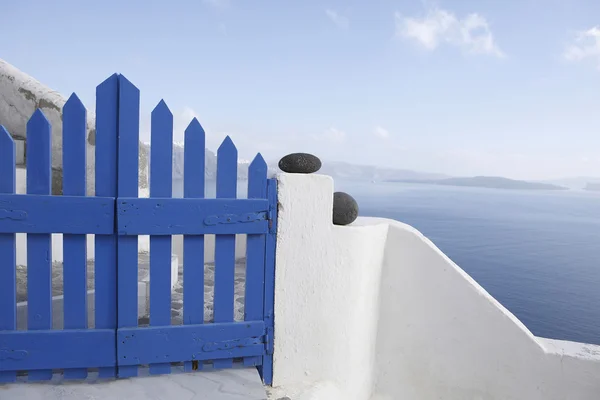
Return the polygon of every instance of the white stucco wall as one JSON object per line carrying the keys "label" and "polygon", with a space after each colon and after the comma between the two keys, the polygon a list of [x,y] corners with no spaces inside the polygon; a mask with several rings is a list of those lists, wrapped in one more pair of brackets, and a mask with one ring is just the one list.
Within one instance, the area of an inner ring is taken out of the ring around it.
{"label": "white stucco wall", "polygon": [[600,398],[600,346],[536,338],[518,320],[421,234],[409,226],[387,219],[361,218],[349,227],[332,226],[333,181],[326,176],[281,174],[279,178],[279,211],[275,306],[274,398],[288,396],[292,399],[421,400],[513,400],[595,400]]}
{"label": "white stucco wall", "polygon": [[332,225],[333,181],[329,176],[278,175],[278,188],[279,204],[276,267],[274,380],[272,385],[284,387],[285,394],[294,399],[367,399],[371,392],[374,364],[375,338],[377,325],[378,295],[377,291],[387,228],[383,225],[364,227],[341,227]]}
{"label": "white stucco wall", "polygon": [[380,314],[377,340],[375,400],[408,399],[474,399],[505,400],[600,399],[600,347],[561,341],[551,341],[536,338],[526,327],[429,241],[414,229],[394,221],[379,221],[389,226],[380,290]]}

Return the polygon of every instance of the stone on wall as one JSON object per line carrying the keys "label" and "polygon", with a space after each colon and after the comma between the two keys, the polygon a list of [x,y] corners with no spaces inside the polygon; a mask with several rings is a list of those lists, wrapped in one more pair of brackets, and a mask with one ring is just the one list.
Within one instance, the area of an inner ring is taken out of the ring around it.
{"label": "stone on wall", "polygon": [[290,173],[299,173],[308,174],[317,172],[321,168],[322,164],[319,158],[311,154],[303,153],[293,153],[285,156],[279,161],[279,167],[282,171]]}

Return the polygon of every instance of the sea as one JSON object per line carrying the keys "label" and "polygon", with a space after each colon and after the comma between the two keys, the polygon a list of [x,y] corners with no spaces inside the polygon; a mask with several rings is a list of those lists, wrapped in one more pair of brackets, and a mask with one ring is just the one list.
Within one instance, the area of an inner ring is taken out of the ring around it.
{"label": "sea", "polygon": [[[535,336],[596,344],[600,345],[600,193],[581,191],[533,191],[456,187],[421,184],[358,182],[335,180],[335,190],[349,193],[358,201],[361,216],[369,216],[391,218],[411,225],[419,230],[528,327]],[[207,182],[207,197],[214,197],[214,187]],[[181,194],[181,183],[174,183],[174,195]],[[241,183],[238,197],[245,197],[245,187]]]}

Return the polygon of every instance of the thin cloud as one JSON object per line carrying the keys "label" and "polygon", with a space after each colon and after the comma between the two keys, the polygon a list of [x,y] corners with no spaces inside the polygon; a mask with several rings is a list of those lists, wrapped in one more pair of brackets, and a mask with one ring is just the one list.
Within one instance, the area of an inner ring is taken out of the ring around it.
{"label": "thin cloud", "polygon": [[326,142],[333,143],[337,144],[345,142],[346,138],[346,133],[334,127],[330,127],[324,131],[319,135],[310,135],[314,140],[320,142]]}
{"label": "thin cloud", "polygon": [[600,26],[596,26],[585,31],[581,31],[576,34],[572,44],[568,45],[563,55],[566,60],[576,62],[580,62],[586,60],[592,60],[596,63],[598,68],[600,69]]}
{"label": "thin cloud", "polygon": [[384,128],[380,126],[376,126],[373,131],[373,134],[377,137],[381,139],[387,139],[391,136],[390,135],[389,131]]}
{"label": "thin cloud", "polygon": [[411,40],[416,42],[427,50],[432,51],[436,49],[442,44],[446,44],[461,48],[465,52],[472,54],[488,55],[501,58],[505,55],[496,44],[488,22],[484,17],[476,13],[472,13],[461,19],[451,12],[437,8],[432,8],[424,18],[405,17],[399,13],[395,12],[396,37]]}
{"label": "thin cloud", "polygon": [[341,15],[337,12],[333,10],[329,9],[328,9],[324,11],[326,14],[333,23],[339,28],[344,29],[348,29],[349,27],[349,20],[348,18]]}

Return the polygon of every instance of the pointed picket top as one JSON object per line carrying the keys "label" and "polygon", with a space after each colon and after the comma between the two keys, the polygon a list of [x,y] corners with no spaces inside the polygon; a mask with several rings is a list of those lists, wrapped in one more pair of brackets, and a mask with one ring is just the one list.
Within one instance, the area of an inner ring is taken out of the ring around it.
{"label": "pointed picket top", "polygon": [[[161,99],[151,113],[151,143],[157,144],[159,146],[172,146],[173,126],[173,115],[166,103]],[[164,150],[156,146],[151,146],[151,156],[161,153]]]}
{"label": "pointed picket top", "polygon": [[261,154],[258,153],[248,167],[248,189],[247,194],[248,198],[267,198],[267,171],[268,169],[267,164]]}
{"label": "pointed picket top", "polygon": [[0,125],[0,150],[5,149],[10,147],[8,146],[14,146],[14,142],[11,135],[10,134],[3,125]]}
{"label": "pointed picket top", "polygon": [[130,81],[123,75],[119,73],[118,77],[120,86],[119,88],[120,96],[119,96],[121,99],[122,92],[126,91],[133,90],[137,97],[138,95],[139,97],[140,90]]}
{"label": "pointed picket top", "polygon": [[158,117],[174,119],[172,113],[166,103],[163,99],[161,99],[152,112],[152,117]]}
{"label": "pointed picket top", "polygon": [[[86,110],[83,104],[74,92],[63,106],[62,130],[63,128],[63,164],[66,163],[70,164],[68,169],[79,168],[71,166],[71,162],[74,162],[76,166],[81,160],[81,155],[85,156],[86,121]],[[85,169],[85,158],[83,158],[84,167]]]}
{"label": "pointed picket top", "polygon": [[267,172],[267,164],[260,152],[258,153],[257,154],[249,166],[249,171],[263,171]]}
{"label": "pointed picket top", "polygon": [[125,77],[126,76],[122,74],[118,74],[118,77],[121,82],[132,86],[135,86],[132,82]]}
{"label": "pointed picket top", "polygon": [[217,150],[217,177],[216,175],[217,185],[216,192],[217,198],[236,198],[237,172],[237,150],[233,142],[228,135]]}
{"label": "pointed picket top", "polygon": [[150,197],[171,197],[172,189],[172,174],[173,162],[172,158],[173,140],[173,116],[165,102],[162,99],[153,110],[151,114],[151,137],[150,160]]}
{"label": "pointed picket top", "polygon": [[27,194],[38,194],[49,195],[51,191],[51,126],[47,118],[41,110],[37,109],[27,123],[27,149],[26,160],[27,172]]}
{"label": "pointed picket top", "polygon": [[114,73],[108,77],[98,85],[96,87],[96,91],[101,90],[101,88],[109,86],[110,88],[118,80],[119,76],[119,74],[118,73]]}
{"label": "pointed picket top", "polygon": [[[110,110],[115,110],[118,108],[117,104],[119,75],[115,73],[96,86],[96,114],[97,116],[99,111],[102,116]],[[96,129],[98,130],[100,124],[100,131],[104,130],[103,122],[98,123],[99,118],[96,118]]]}
{"label": "pointed picket top", "polygon": [[237,158],[237,149],[231,138],[228,136],[226,136],[222,143],[219,147],[217,151],[217,157],[221,154],[226,154],[228,153],[235,154]]}
{"label": "pointed picket top", "polygon": [[204,136],[205,132],[203,128],[197,119],[197,118],[194,117],[185,130],[185,138],[189,135],[200,136],[200,135]]}
{"label": "pointed picket top", "polygon": [[32,115],[27,123],[27,133],[31,132],[35,132],[37,135],[37,131],[43,132],[42,128],[50,127],[50,123],[41,109],[38,108]]}
{"label": "pointed picket top", "polygon": [[8,131],[0,124],[0,193],[10,193],[14,192],[15,178],[15,165],[16,157],[14,141]]}
{"label": "pointed picket top", "polygon": [[83,104],[79,98],[76,94],[77,93],[72,93],[72,94],[66,102],[63,107],[63,114],[69,112],[85,112],[86,110]]}

